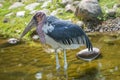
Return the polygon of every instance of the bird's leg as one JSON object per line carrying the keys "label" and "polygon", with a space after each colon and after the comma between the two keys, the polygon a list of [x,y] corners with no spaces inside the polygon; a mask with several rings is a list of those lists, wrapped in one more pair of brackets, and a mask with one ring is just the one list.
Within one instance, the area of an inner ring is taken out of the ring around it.
{"label": "bird's leg", "polygon": [[56,69],[59,70],[60,68],[59,60],[58,55],[57,49],[55,50],[56,58]]}
{"label": "bird's leg", "polygon": [[67,63],[66,52],[65,48],[64,50],[63,48],[64,54],[64,69],[66,72],[68,64]]}

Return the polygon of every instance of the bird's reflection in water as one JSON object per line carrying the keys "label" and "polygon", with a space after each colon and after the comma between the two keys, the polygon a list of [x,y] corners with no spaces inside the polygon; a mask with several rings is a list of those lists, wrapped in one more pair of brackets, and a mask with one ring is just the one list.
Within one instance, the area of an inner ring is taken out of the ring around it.
{"label": "bird's reflection in water", "polygon": [[57,80],[68,80],[68,74],[67,70],[65,71],[63,71],[57,70],[57,75],[56,73]]}

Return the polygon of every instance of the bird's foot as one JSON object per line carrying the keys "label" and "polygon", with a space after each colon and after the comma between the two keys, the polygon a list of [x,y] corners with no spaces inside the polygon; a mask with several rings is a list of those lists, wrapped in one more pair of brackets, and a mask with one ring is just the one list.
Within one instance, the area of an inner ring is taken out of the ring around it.
{"label": "bird's foot", "polygon": [[66,71],[68,66],[66,63],[64,66],[64,70]]}
{"label": "bird's foot", "polygon": [[60,69],[60,65],[57,65],[56,68],[56,70],[59,70]]}

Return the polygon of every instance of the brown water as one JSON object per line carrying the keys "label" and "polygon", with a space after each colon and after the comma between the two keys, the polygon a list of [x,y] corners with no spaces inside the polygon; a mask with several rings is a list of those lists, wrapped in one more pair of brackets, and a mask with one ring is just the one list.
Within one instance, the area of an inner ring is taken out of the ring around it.
{"label": "brown water", "polygon": [[41,80],[120,80],[120,40],[119,35],[114,35],[111,33],[106,34],[96,33],[98,34],[90,35],[89,36],[94,46],[95,47],[99,48],[101,51],[101,56],[98,58],[90,62],[87,62],[76,58],[76,53],[83,49],[84,47],[74,50],[69,50],[67,51],[68,67],[68,71],[66,72],[64,72],[63,67],[63,54],[60,53],[59,56],[61,66],[62,64],[60,71],[56,71],[55,58],[54,53],[48,53],[43,49],[41,45],[35,42],[22,42],[18,44],[14,45],[11,45],[7,43],[6,39],[0,37],[0,80],[39,80],[39,79],[36,79],[35,75],[41,74],[42,79],[40,79]]}

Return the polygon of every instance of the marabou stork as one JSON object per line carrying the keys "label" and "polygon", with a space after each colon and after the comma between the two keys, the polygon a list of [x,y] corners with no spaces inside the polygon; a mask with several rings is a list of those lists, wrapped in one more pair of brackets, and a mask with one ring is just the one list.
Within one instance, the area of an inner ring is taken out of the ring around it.
{"label": "marabou stork", "polygon": [[78,47],[85,44],[89,51],[92,51],[92,45],[89,39],[85,33],[79,26],[72,23],[68,21],[61,20],[53,16],[45,16],[47,15],[43,12],[40,11],[36,13],[31,20],[23,32],[20,37],[20,39],[30,30],[31,30],[33,26],[36,26],[37,29],[36,30],[40,38],[41,43],[43,44],[47,44],[51,46],[51,47],[55,49],[56,57],[56,69],[59,69],[60,67],[58,56],[57,49],[61,48],[62,50],[63,48],[64,56],[64,70],[67,70],[67,65],[68,67],[67,63],[66,54],[66,49],[73,49],[80,48]]}

